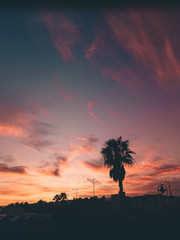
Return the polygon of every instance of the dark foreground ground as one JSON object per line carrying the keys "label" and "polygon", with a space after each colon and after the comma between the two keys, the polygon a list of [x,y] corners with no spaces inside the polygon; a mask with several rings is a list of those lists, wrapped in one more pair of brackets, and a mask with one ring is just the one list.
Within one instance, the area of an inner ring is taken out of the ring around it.
{"label": "dark foreground ground", "polygon": [[117,208],[117,205],[113,206],[112,203],[106,204],[96,201],[88,203],[79,204],[77,201],[73,203],[64,206],[60,205],[52,207],[42,206],[38,208],[38,212],[48,212],[51,217],[43,220],[35,219],[26,220],[21,219],[18,221],[12,222],[7,219],[0,222],[0,239],[31,239],[29,240],[38,239],[70,239],[74,238],[77,239],[83,237],[83,239],[94,239],[98,238],[102,239],[106,237],[113,239],[120,239],[124,238],[129,239],[140,237],[144,239],[157,239],[157,237],[161,239],[179,239],[180,233],[180,204],[179,199],[174,204],[166,205],[162,204],[157,206],[151,205],[145,207],[141,205],[132,206],[128,205]]}

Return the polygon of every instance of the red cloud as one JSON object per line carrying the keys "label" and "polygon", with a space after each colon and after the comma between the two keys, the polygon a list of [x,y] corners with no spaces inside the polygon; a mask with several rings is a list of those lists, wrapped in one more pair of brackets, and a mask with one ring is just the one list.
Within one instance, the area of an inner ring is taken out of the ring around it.
{"label": "red cloud", "polygon": [[65,61],[73,60],[74,61],[75,59],[73,53],[71,49],[73,45],[81,39],[80,34],[75,24],[70,20],[62,13],[54,14],[46,13],[45,17],[45,21],[48,29],[52,37],[55,46],[57,50]]}

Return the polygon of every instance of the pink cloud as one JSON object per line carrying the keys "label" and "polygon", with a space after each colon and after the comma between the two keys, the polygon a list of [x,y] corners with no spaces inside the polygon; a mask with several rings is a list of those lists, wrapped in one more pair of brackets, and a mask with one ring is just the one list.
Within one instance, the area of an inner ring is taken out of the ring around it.
{"label": "pink cloud", "polygon": [[101,27],[99,30],[98,28],[98,33],[96,33],[94,39],[89,47],[84,51],[85,55],[86,60],[87,59],[93,63],[93,61],[97,59],[97,56],[101,56],[103,55],[107,57],[108,55],[111,56],[113,55],[114,58],[116,58],[116,54],[115,53],[110,45],[107,40],[107,36],[105,30],[104,31]]}
{"label": "pink cloud", "polygon": [[148,184],[146,183],[152,182],[152,185],[156,180],[156,182],[161,181],[162,178],[169,175],[170,179],[180,173],[180,164],[171,164],[167,163],[167,159],[162,157],[153,157],[151,156],[150,158],[144,161],[139,165],[135,165],[130,169],[128,169],[128,172],[126,176],[126,181],[131,185],[141,183]]}
{"label": "pink cloud", "polygon": [[59,96],[63,99],[68,101],[72,100],[72,97],[63,91],[61,90],[63,89],[58,89]]}
{"label": "pink cloud", "polygon": [[56,74],[55,77],[55,79],[57,87],[56,86],[58,94],[61,98],[62,99],[68,101],[75,100],[75,98],[72,93],[70,93],[69,89],[65,91],[64,88],[65,87],[61,87],[64,85],[64,80],[62,74]]}
{"label": "pink cloud", "polygon": [[37,113],[47,118],[52,119],[54,120],[56,118],[46,110],[48,109],[46,109],[41,105],[38,103],[34,101],[32,102],[29,104],[28,104],[31,110],[34,111],[35,111],[36,115]]}
{"label": "pink cloud", "polygon": [[[2,103],[0,107],[0,135],[3,136],[13,137],[18,138],[23,146],[40,151],[44,148],[46,148],[52,144],[52,142],[46,138],[48,135],[53,134],[54,129],[53,125],[44,122],[39,120],[36,120],[36,116],[32,110],[28,108],[26,108],[13,102],[9,101],[8,103]],[[37,113],[37,108],[35,111],[36,115]]]}
{"label": "pink cloud", "polygon": [[37,139],[33,138],[31,139],[27,138],[29,139],[24,140],[22,143],[23,146],[33,150],[42,151],[42,149],[45,150],[43,149],[48,149],[48,147],[52,145],[52,142],[49,140],[41,139]]}
{"label": "pink cloud", "polygon": [[108,126],[108,124],[103,121],[95,116],[96,115],[92,113],[92,108],[95,104],[95,102],[91,101],[89,103],[88,101],[87,108],[88,112],[91,117],[99,123],[104,126]]}
{"label": "pink cloud", "polygon": [[114,68],[106,66],[102,66],[100,69],[101,73],[104,77],[108,77],[116,81],[117,82],[121,83],[126,87],[133,92],[136,91],[138,86],[139,86],[140,82],[140,81],[136,75],[137,74],[130,69],[126,68],[124,68],[121,70]]}
{"label": "pink cloud", "polygon": [[118,56],[117,50],[114,45],[114,40],[111,36],[110,31],[109,33],[108,28],[105,30],[100,28],[98,33],[95,35],[94,39],[89,47],[85,52],[85,58],[88,59],[94,69],[102,74],[102,76],[110,78],[123,85],[132,91],[135,91],[141,82],[139,78],[139,72],[132,67],[130,68],[126,65],[119,55]]}
{"label": "pink cloud", "polygon": [[[165,12],[153,11],[147,10],[130,10],[121,12],[117,14],[110,12],[106,13],[106,18],[112,34],[114,38],[129,54],[133,60],[136,65],[143,66],[150,74],[152,79],[155,79],[160,88],[167,91],[171,91],[176,89],[180,87],[180,83],[179,79],[180,75],[180,66],[179,61],[175,55],[174,49],[170,40],[172,33],[167,29],[171,29],[172,25],[168,21],[168,19]],[[168,28],[163,27],[167,24]],[[176,39],[180,37],[176,35]],[[172,24],[178,24],[173,22]]]}
{"label": "pink cloud", "polygon": [[26,125],[30,125],[32,124],[32,120],[28,117],[26,113],[22,107],[14,103],[10,103],[7,105],[1,105],[0,110],[0,135],[5,136],[24,137],[25,137],[29,134],[27,134],[27,130],[25,127]]}
{"label": "pink cloud", "polygon": [[118,120],[122,120],[124,118],[122,117],[113,110],[109,105],[105,104],[104,103],[105,108],[111,117]]}
{"label": "pink cloud", "polygon": [[98,172],[103,172],[103,173],[107,171],[107,167],[106,169],[103,164],[100,160],[91,160],[89,161],[81,161],[81,162],[83,165],[91,170]]}
{"label": "pink cloud", "polygon": [[78,42],[81,40],[81,37],[78,29],[75,24],[71,20],[67,18],[64,13],[59,13],[55,14],[46,13],[44,17],[47,28],[50,33],[55,46],[58,52],[66,62],[70,60],[74,61],[75,59],[74,55],[72,51],[72,47]]}
{"label": "pink cloud", "polygon": [[89,135],[83,138],[78,138],[76,139],[82,143],[78,144],[78,148],[81,149],[79,150],[86,153],[90,151],[94,150],[95,146],[95,145],[98,141],[98,138],[96,136],[92,135]]}

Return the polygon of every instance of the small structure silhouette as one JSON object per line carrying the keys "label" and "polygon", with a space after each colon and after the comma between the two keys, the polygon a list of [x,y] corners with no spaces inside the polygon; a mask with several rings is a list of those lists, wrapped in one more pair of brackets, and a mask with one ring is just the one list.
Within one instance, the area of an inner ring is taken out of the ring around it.
{"label": "small structure silhouette", "polygon": [[162,195],[166,195],[167,197],[168,191],[168,190],[166,186],[167,185],[161,184],[159,186],[158,184],[157,192],[158,190],[158,195],[161,194]]}

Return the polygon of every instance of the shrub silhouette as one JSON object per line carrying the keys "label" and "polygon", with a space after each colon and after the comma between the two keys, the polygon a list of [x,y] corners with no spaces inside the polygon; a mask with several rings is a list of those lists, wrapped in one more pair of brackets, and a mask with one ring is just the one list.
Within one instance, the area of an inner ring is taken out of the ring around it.
{"label": "shrub silhouette", "polygon": [[67,194],[66,193],[62,193],[60,194],[56,194],[53,199],[56,203],[60,203],[58,202],[64,203],[68,198],[67,199]]}

